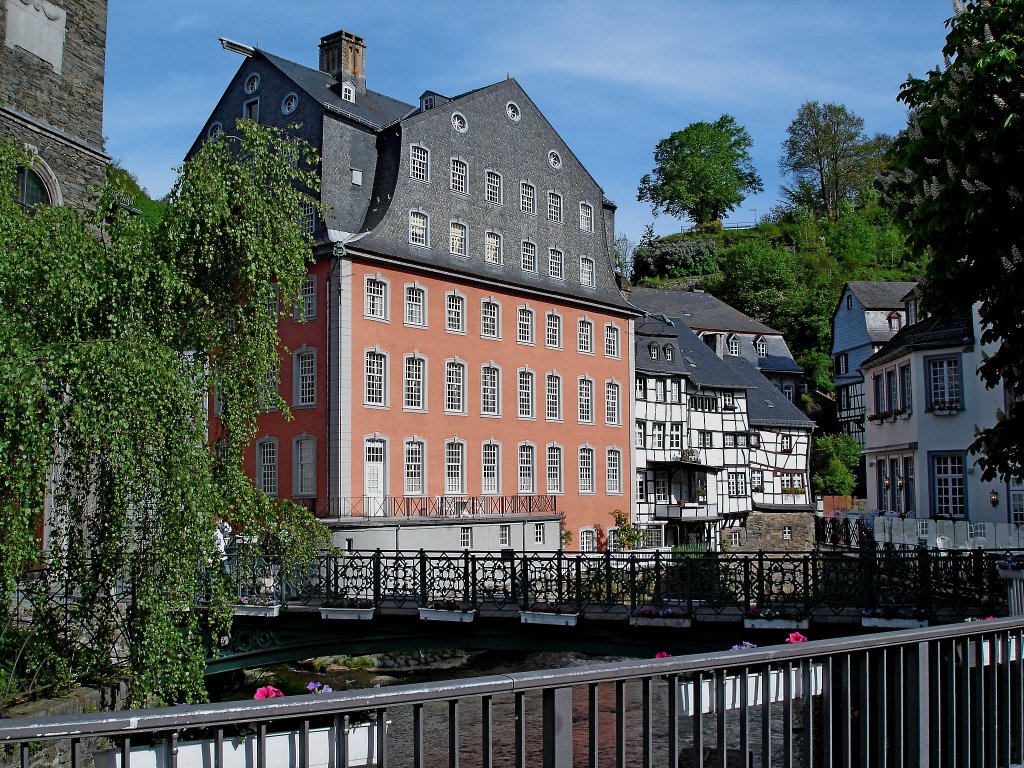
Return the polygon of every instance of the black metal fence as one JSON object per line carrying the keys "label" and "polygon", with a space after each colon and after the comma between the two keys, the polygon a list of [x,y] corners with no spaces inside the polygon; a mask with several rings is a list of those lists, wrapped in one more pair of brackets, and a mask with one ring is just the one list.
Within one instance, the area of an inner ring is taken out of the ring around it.
{"label": "black metal fence", "polygon": [[815,540],[818,547],[822,546],[845,549],[856,549],[873,547],[875,543],[873,531],[858,518],[835,518],[815,517]]}
{"label": "black metal fence", "polygon": [[163,765],[270,766],[347,765],[410,766],[506,765],[569,768],[574,765],[657,766],[935,766],[939,768],[981,768],[1019,764],[1024,758],[1024,676],[1021,661],[1024,619],[1016,618],[683,657],[633,661],[329,694],[64,717],[0,720],[0,745],[9,743],[15,763],[28,768],[61,748],[75,767],[90,758],[102,766]]}
{"label": "black metal fence", "polygon": [[323,504],[319,513],[326,518],[373,517],[460,517],[526,515],[557,515],[557,497],[546,495],[517,495],[513,496],[392,496],[370,497],[364,496],[329,498]]}
{"label": "black metal fence", "polygon": [[653,552],[585,553],[551,552],[530,554],[470,552],[457,553],[360,551],[323,554],[313,566],[286,574],[272,561],[252,552],[232,563],[231,572],[239,597],[271,596],[282,603],[343,604],[359,601],[377,607],[428,606],[436,602],[459,602],[468,607],[518,606],[524,610],[535,604],[592,613],[664,605],[677,606],[705,616],[773,611],[793,616],[860,615],[861,610],[904,611],[939,621],[1000,613],[1006,605],[1006,589],[994,565],[1005,553],[991,550],[959,551],[864,549],[855,554],[842,552],[676,553]]}

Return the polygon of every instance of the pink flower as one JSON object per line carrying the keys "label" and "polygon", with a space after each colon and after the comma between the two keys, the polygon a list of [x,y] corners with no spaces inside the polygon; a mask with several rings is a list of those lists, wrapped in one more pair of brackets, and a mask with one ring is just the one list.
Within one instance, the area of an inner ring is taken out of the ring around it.
{"label": "pink flower", "polygon": [[785,641],[787,643],[800,643],[805,642],[809,639],[799,632],[792,632]]}
{"label": "pink flower", "polygon": [[655,656],[656,659],[668,658],[672,655],[667,652],[662,651],[656,653]]}
{"label": "pink flower", "polygon": [[273,686],[268,685],[257,689],[253,698],[258,700],[279,697],[283,697],[285,693]]}

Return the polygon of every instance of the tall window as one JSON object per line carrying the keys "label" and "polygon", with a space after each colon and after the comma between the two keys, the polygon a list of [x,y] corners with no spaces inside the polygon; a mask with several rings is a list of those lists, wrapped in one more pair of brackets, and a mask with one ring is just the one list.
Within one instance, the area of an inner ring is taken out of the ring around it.
{"label": "tall window", "polygon": [[767,358],[767,342],[763,339],[758,339],[755,343],[755,350],[758,358]]}
{"label": "tall window", "polygon": [[545,527],[543,523],[534,523],[534,536],[535,544],[545,544]]}
{"label": "tall window", "polygon": [[745,473],[739,472],[730,472],[728,475],[728,495],[734,497],[741,497],[747,495],[746,486],[746,477]]}
{"label": "tall window", "polygon": [[594,475],[594,450],[589,447],[581,447],[579,450],[579,493],[584,494],[590,494],[595,492]]}
{"label": "tall window", "polygon": [[404,368],[403,397],[403,404],[405,408],[419,410],[425,407],[424,391],[425,387],[425,360],[420,357],[410,356],[405,359]]}
{"label": "tall window", "polygon": [[932,409],[947,409],[952,410],[961,408],[960,366],[958,358],[929,359],[928,364],[930,403]]}
{"label": "tall window", "polygon": [[606,453],[606,492],[612,494],[617,494],[622,492],[621,454],[617,449],[609,448]]}
{"label": "tall window", "polygon": [[548,374],[546,377],[546,420],[558,421],[562,419],[562,409],[561,378],[556,374]]}
{"label": "tall window", "polygon": [[429,245],[429,219],[426,213],[419,211],[411,211],[409,215],[409,242],[414,245],[425,247]]}
{"label": "tall window", "polygon": [[414,145],[410,149],[410,177],[414,180],[424,182],[430,181],[429,166],[429,152],[425,147]]}
{"label": "tall window", "polygon": [[666,444],[666,422],[655,421],[650,423],[651,429],[651,448],[661,450],[665,448]]}
{"label": "tall window", "polygon": [[311,496],[316,494],[316,479],[315,475],[316,459],[316,446],[314,437],[303,437],[295,440],[293,444],[295,453],[294,463],[295,473],[293,493],[300,496]]}
{"label": "tall window", "polygon": [[487,232],[485,236],[485,261],[494,264],[502,264],[503,259],[502,254],[502,239],[500,234],[493,232]]}
{"label": "tall window", "polygon": [[558,446],[547,446],[547,452],[546,467],[547,493],[561,493],[563,489],[562,474],[562,449]]}
{"label": "tall window", "polygon": [[502,177],[495,171],[487,170],[485,178],[485,198],[487,202],[498,205],[502,205]]}
{"label": "tall window", "polygon": [[455,333],[465,333],[465,299],[460,295],[451,293],[446,296],[446,330]]}
{"label": "tall window", "polygon": [[584,378],[579,380],[578,385],[578,415],[580,423],[593,423],[594,419],[593,402],[593,381]]}
{"label": "tall window", "polygon": [[605,387],[605,420],[607,425],[618,425],[620,422],[620,388],[618,384],[613,382],[606,382]]}
{"label": "tall window", "polygon": [[549,348],[560,349],[562,346],[562,317],[553,311],[546,314],[545,331],[545,345]]}
{"label": "tall window", "polygon": [[552,222],[562,223],[562,197],[558,194],[554,192],[548,192],[548,220]]}
{"label": "tall window", "polygon": [[528,308],[522,307],[518,309],[517,318],[517,341],[522,344],[534,344],[534,314],[532,310]]}
{"label": "tall window", "polygon": [[791,434],[782,434],[780,437],[780,450],[787,453],[792,451],[793,445],[793,438]]}
{"label": "tall window", "polygon": [[423,327],[425,323],[425,289],[418,286],[406,286],[405,295],[405,299],[404,320],[406,325]]}
{"label": "tall window", "polygon": [[445,412],[465,413],[465,376],[466,368],[465,364],[457,361],[447,361],[445,368]]}
{"label": "tall window", "polygon": [[587,232],[594,232],[594,226],[593,207],[584,202],[580,202],[580,230]]}
{"label": "tall window", "polygon": [[499,546],[504,547],[511,547],[511,524],[503,524],[499,526]]}
{"label": "tall window", "polygon": [[366,279],[365,290],[364,312],[365,316],[377,319],[387,319],[387,285],[384,281],[374,278]]}
{"label": "tall window", "polygon": [[900,405],[908,415],[912,410],[912,388],[911,369],[910,365],[900,366],[899,373],[900,385]]}
{"label": "tall window", "polygon": [[579,552],[592,552],[596,551],[596,537],[594,529],[581,529],[579,532]]}
{"label": "tall window", "polygon": [[450,252],[455,255],[467,257],[467,226],[459,222],[450,222]]}
{"label": "tall window", "polygon": [[499,493],[499,489],[500,445],[489,442],[482,445],[482,493],[486,495],[495,495]]}
{"label": "tall window", "polygon": [[729,338],[727,344],[728,354],[732,356],[738,356],[740,352],[739,338],[734,335]]}
{"label": "tall window", "polygon": [[15,202],[26,212],[30,212],[41,204],[49,204],[50,200],[44,184],[40,176],[34,171],[28,168],[19,167],[16,174],[16,183]]}
{"label": "tall window", "polygon": [[500,392],[499,388],[500,376],[499,369],[491,365],[485,365],[481,370],[481,414],[487,416],[495,416],[500,415]]}
{"label": "tall window", "polygon": [[481,336],[487,338],[500,338],[500,306],[497,302],[490,300],[485,300],[481,305]]}
{"label": "tall window", "polygon": [[518,489],[519,493],[533,493],[535,489],[534,462],[534,446],[524,444],[519,446],[518,453]]}
{"label": "tall window", "polygon": [[593,323],[585,319],[578,320],[578,351],[581,353],[590,354],[594,352],[593,337]]}
{"label": "tall window", "polygon": [[885,372],[886,392],[887,407],[890,411],[894,411],[898,408],[897,395],[897,372],[894,368]]}
{"label": "tall window", "polygon": [[268,438],[257,442],[257,488],[268,496],[274,497],[278,496],[278,459],[277,440]]}
{"label": "tall window", "polygon": [[675,422],[670,424],[669,439],[669,449],[678,450],[682,448],[683,423]]}
{"label": "tall window", "polygon": [[550,248],[549,252],[548,275],[554,279],[564,279],[564,259],[562,251],[554,248]]}
{"label": "tall window", "polygon": [[533,373],[527,370],[521,370],[518,374],[518,414],[520,418],[534,418],[534,377]]}
{"label": "tall window", "polygon": [[425,470],[424,465],[425,457],[424,442],[416,440],[411,440],[405,443],[405,453],[404,457],[405,473],[404,490],[406,496],[421,496],[425,494]]}
{"label": "tall window", "polygon": [[586,256],[580,256],[580,283],[585,286],[592,287],[596,285],[595,279],[594,260]]}
{"label": "tall window", "polygon": [[536,272],[536,245],[529,241],[523,241],[521,245],[521,266],[523,271],[530,272]]}
{"label": "tall window", "polygon": [[462,526],[460,529],[460,547],[464,549],[471,549],[473,545],[472,543],[473,539],[472,534],[473,534],[473,530],[471,526]]}
{"label": "tall window", "polygon": [[303,284],[300,300],[297,304],[296,320],[304,321],[315,318],[317,314],[317,284],[315,275],[307,275]]}
{"label": "tall window", "polygon": [[536,190],[533,185],[523,180],[521,184],[520,206],[523,213],[534,215],[536,214]]}
{"label": "tall window", "polygon": [[445,493],[449,495],[460,495],[465,493],[465,444],[455,441],[450,441],[445,444]]}
{"label": "tall window", "polygon": [[960,517],[964,515],[966,510],[966,505],[964,479],[964,463],[963,456],[959,454],[932,455],[932,470],[934,489],[934,513],[938,515]]}
{"label": "tall window", "polygon": [[467,181],[468,175],[468,167],[467,163],[457,158],[452,158],[450,166],[450,186],[452,191],[457,193],[464,194],[468,194],[468,185]]}
{"label": "tall window", "polygon": [[297,372],[295,405],[300,407],[316,406],[316,353],[310,350],[297,352],[294,359]]}
{"label": "tall window", "polygon": [[371,405],[385,405],[386,354],[375,351],[368,351],[365,355],[365,379],[364,402]]}
{"label": "tall window", "polygon": [[614,325],[605,325],[604,353],[606,357],[613,358],[620,358],[620,332],[618,327]]}

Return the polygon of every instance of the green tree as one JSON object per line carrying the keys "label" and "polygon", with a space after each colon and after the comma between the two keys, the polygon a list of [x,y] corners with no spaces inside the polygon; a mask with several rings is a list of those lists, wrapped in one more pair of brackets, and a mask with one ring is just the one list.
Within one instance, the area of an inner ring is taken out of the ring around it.
{"label": "green tree", "polygon": [[[264,537],[293,563],[327,543],[328,531],[299,505],[267,499],[242,472],[242,451],[252,442],[265,372],[278,361],[277,316],[268,313],[266,297],[278,285],[286,309],[304,279],[311,244],[298,226],[303,203],[314,201],[301,189],[317,190],[315,153],[283,133],[242,120],[237,134],[206,143],[184,168],[158,226],[123,209],[123,194],[107,187],[91,214],[44,206],[27,215],[12,201],[16,169],[33,158],[0,146],[0,453],[0,585],[5,593],[40,556],[36,533],[49,489],[47,575],[36,595],[75,595],[66,611],[43,599],[34,605],[33,631],[26,644],[25,665],[41,671],[45,683],[58,686],[109,673],[113,658],[121,655],[130,674],[133,702],[202,700],[205,632],[193,607],[207,591],[206,566],[213,555],[214,516],[227,516],[248,534]],[[217,432],[208,437],[207,399],[215,381],[223,408]],[[215,589],[213,632],[222,632],[230,614],[225,595]]]}
{"label": "green tree", "polygon": [[855,439],[847,435],[821,435],[813,440],[811,458],[812,485],[817,495],[830,495],[847,496],[852,494],[856,485],[856,473],[860,460],[860,448]]}
{"label": "green tree", "polygon": [[707,225],[720,221],[724,214],[739,206],[748,192],[761,192],[764,184],[753,166],[749,151],[753,143],[748,133],[731,115],[722,115],[715,123],[696,122],[662,140],[657,144],[654,155],[656,167],[641,179],[637,200],[650,202],[655,213],[663,211],[674,217],[687,216],[695,225]]}
{"label": "green tree", "polygon": [[795,185],[782,188],[783,196],[795,207],[805,207],[834,219],[838,218],[842,202],[856,199],[871,186],[875,172],[880,169],[882,158],[891,141],[890,137],[880,134],[870,137],[864,133],[864,121],[841,104],[808,101],[801,105],[787,130],[788,135],[782,146],[783,154],[779,162],[780,172],[794,175]]}
{"label": "green tree", "polygon": [[722,251],[717,255],[722,277],[710,287],[717,297],[759,321],[781,331],[792,325],[795,309],[804,303],[804,293],[800,281],[801,268],[793,254],[784,248],[775,246],[763,240],[745,240]]}
{"label": "green tree", "polygon": [[[1024,393],[1024,326],[1021,321],[1021,307],[1024,303],[1024,247],[1021,170],[1024,166],[1024,0],[954,1],[956,15],[946,22],[949,30],[943,50],[945,65],[929,72],[925,78],[911,77],[903,86],[899,99],[911,109],[908,127],[897,139],[889,156],[894,170],[886,178],[886,198],[909,226],[912,247],[930,254],[924,298],[931,312],[961,311],[978,302],[986,354],[979,370],[988,388],[1004,386],[1012,393]],[[1010,397],[1010,405],[993,426],[981,430],[971,448],[979,454],[985,480],[1024,476],[1024,402]]]}

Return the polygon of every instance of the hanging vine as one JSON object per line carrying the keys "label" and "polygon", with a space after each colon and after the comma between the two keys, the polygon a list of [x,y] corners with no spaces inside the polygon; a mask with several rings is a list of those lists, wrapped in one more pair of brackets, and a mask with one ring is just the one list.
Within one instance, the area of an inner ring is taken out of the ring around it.
{"label": "hanging vine", "polygon": [[[31,566],[43,559],[47,578],[32,582],[33,623],[24,644],[23,667],[41,669],[48,685],[65,685],[111,672],[120,661],[130,675],[132,701],[142,703],[202,700],[206,634],[222,635],[231,616],[223,580],[212,576],[214,519],[221,515],[296,564],[328,542],[328,533],[304,507],[263,497],[242,470],[242,452],[253,440],[267,372],[278,365],[277,316],[268,311],[267,295],[279,290],[281,312],[288,312],[305,276],[311,243],[299,225],[303,204],[316,204],[318,158],[313,149],[280,131],[240,120],[236,133],[206,143],[181,171],[160,224],[154,225],[118,206],[116,190],[104,189],[90,214],[45,206],[26,214],[13,201],[16,170],[33,160],[16,149],[0,146],[0,466],[0,582],[8,595]],[[207,406],[215,380],[222,409],[211,427]],[[9,641],[11,620],[0,624]],[[209,601],[207,613],[195,608]]]}

